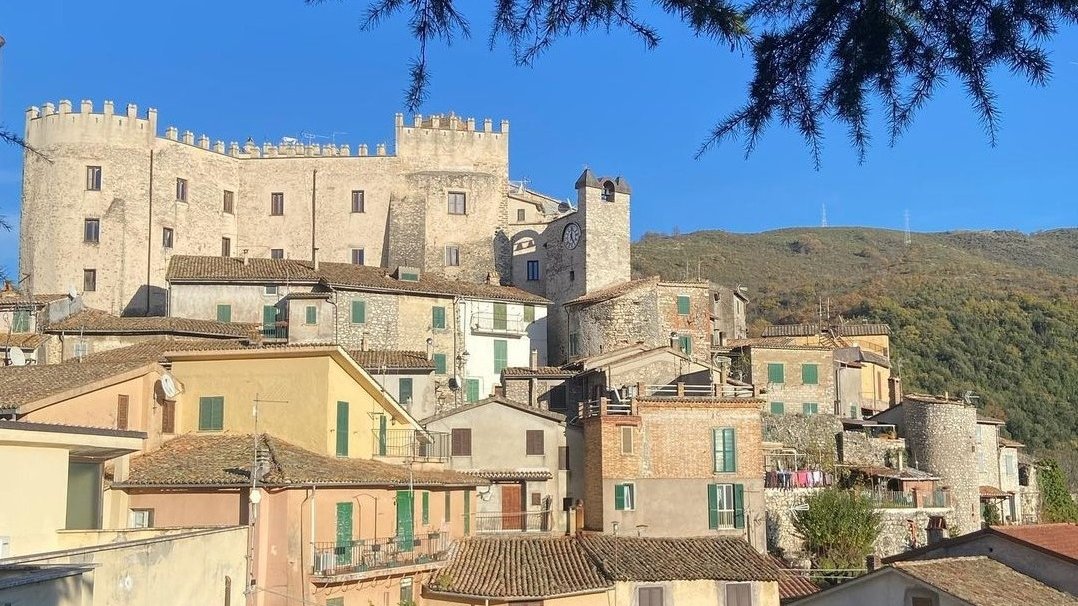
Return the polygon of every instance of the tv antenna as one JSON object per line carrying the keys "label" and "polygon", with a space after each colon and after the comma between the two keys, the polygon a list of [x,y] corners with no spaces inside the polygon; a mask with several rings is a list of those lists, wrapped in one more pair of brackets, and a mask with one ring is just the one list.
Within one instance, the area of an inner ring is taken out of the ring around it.
{"label": "tv antenna", "polygon": [[910,226],[910,214],[907,208],[904,213],[904,242],[905,246],[909,247],[912,242]]}
{"label": "tv antenna", "polygon": [[825,228],[828,227],[827,212],[826,207],[826,203],[821,203],[821,227]]}

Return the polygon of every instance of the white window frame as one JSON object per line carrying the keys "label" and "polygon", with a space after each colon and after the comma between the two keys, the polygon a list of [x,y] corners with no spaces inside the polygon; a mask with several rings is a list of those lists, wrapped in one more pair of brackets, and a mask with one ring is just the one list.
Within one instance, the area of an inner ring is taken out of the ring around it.
{"label": "white window frame", "polygon": [[129,510],[129,528],[153,528],[154,509],[150,508],[133,508]]}
{"label": "white window frame", "polygon": [[89,165],[86,167],[87,171],[87,191],[101,191],[102,175],[102,166],[97,166]]}
{"label": "white window frame", "polygon": [[716,497],[716,517],[718,529],[733,529],[735,525],[734,484],[714,484]]}
{"label": "white window frame", "polygon": [[725,582],[723,593],[724,604],[731,604],[730,597],[728,593],[730,587],[737,586],[747,586],[749,590],[749,595],[750,605],[754,606],[757,602],[756,598],[756,594],[753,590],[752,582]]}
{"label": "white window frame", "polygon": [[460,249],[458,245],[445,245],[445,267],[460,267]]}
{"label": "white window frame", "polygon": [[447,194],[447,213],[450,215],[467,215],[467,193],[459,191],[449,191]]}
{"label": "white window frame", "polygon": [[636,511],[635,504],[635,482],[619,482],[614,486],[616,491],[618,486],[623,486],[629,489],[624,493],[625,497],[623,501],[624,503],[624,507],[618,511]]}

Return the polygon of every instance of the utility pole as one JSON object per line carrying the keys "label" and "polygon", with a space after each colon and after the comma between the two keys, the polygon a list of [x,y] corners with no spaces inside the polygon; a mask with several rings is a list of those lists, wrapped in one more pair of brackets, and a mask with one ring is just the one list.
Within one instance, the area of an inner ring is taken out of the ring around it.
{"label": "utility pole", "polygon": [[253,450],[251,472],[251,485],[249,496],[248,545],[246,558],[247,562],[247,584],[244,593],[248,606],[255,604],[256,586],[254,567],[255,532],[255,525],[258,515],[258,507],[261,500],[261,493],[258,489],[258,482],[261,475],[270,470],[266,469],[264,473],[259,460],[260,433],[258,433],[259,405],[265,403],[277,403],[286,404],[290,401],[268,400],[260,399],[260,394],[256,393],[253,403]]}

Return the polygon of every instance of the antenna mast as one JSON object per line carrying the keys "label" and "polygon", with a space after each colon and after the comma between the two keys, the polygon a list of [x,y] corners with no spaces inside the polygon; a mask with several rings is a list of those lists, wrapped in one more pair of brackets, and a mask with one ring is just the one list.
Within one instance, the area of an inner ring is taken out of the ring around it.
{"label": "antenna mast", "polygon": [[910,214],[907,208],[904,213],[904,243],[906,247],[910,246],[912,242],[910,226]]}
{"label": "antenna mast", "polygon": [[825,228],[828,227],[827,213],[826,208],[826,203],[821,203],[821,227]]}

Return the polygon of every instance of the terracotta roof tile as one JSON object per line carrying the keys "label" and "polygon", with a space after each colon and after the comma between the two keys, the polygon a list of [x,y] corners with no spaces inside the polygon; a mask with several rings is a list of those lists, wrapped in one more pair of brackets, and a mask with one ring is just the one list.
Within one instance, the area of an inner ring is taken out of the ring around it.
{"label": "terracotta roof tile", "polygon": [[37,333],[11,333],[13,334],[2,333],[0,336],[0,348],[6,349],[12,347],[17,347],[23,349],[36,349],[44,342],[49,339],[48,335]]}
{"label": "terracotta roof tile", "polygon": [[[25,304],[28,298],[26,293],[11,289],[4,289],[0,291],[0,306],[16,304]],[[31,299],[36,305],[44,305],[59,300],[69,298],[68,294],[34,294]]]}
{"label": "terracotta roof tile", "polygon": [[982,498],[1004,498],[1010,496],[1011,493],[1005,492],[998,488],[998,487],[986,485],[981,485],[979,488],[979,493]]}
{"label": "terracotta roof tile", "polygon": [[[223,486],[249,484],[254,435],[250,434],[227,434],[188,434],[171,440],[155,451],[139,456],[132,460],[128,479],[116,485],[131,486]],[[270,454],[270,470],[261,481],[264,485],[277,486],[314,483],[359,486],[407,486],[410,478],[415,486],[474,486],[487,483],[481,479],[452,471],[434,471],[415,469],[409,473],[408,467],[366,459],[339,458],[319,454],[266,434],[259,436],[259,445]]]}
{"label": "terracotta roof tile", "polygon": [[421,420],[420,423],[424,425],[431,422],[452,416],[456,414],[490,404],[497,404],[538,416],[560,423],[566,420],[564,414],[532,406],[502,397],[493,396],[445,410]]}
{"label": "terracotta roof tile", "polygon": [[980,556],[897,562],[891,565],[896,569],[974,606],[1012,606],[1024,604],[1035,604],[1039,606],[1074,606],[1078,600],[1042,583],[990,558]]}
{"label": "terracotta roof tile", "polygon": [[120,317],[101,310],[87,308],[49,326],[47,330],[52,333],[64,331],[69,332],[78,331],[89,334],[168,334],[198,336],[217,336],[237,338],[254,338],[260,327],[257,323],[229,323],[207,320],[157,316],[144,317],[140,316]]}
{"label": "terracotta roof tile", "polygon": [[526,469],[520,470],[506,469],[502,470],[488,469],[466,469],[459,472],[486,479],[495,482],[518,481],[542,481],[551,479],[553,476],[549,470],[543,469]]}
{"label": "terracotta roof tile", "polygon": [[594,291],[581,296],[568,302],[567,305],[584,304],[593,304],[609,300],[629,293],[639,288],[658,285],[661,279],[657,276],[614,284]]}
{"label": "terracotta roof tile", "polygon": [[76,359],[67,360],[63,365],[109,362],[126,362],[131,361],[152,362],[161,360],[166,351],[191,351],[236,349],[250,346],[240,340],[224,339],[183,339],[157,338],[139,342],[128,346],[94,353],[84,357],[81,362]]}
{"label": "terracotta roof tile", "polygon": [[434,361],[428,359],[425,353],[417,351],[395,350],[349,350],[349,355],[362,367],[370,373],[374,373],[384,367],[391,370],[402,369],[410,369],[435,371]]}
{"label": "terracotta roof tile", "polygon": [[525,367],[508,367],[502,370],[503,375],[511,377],[541,377],[568,378],[576,375],[574,371],[555,366],[540,366],[535,368]]}
{"label": "terracotta roof tile", "polygon": [[510,537],[493,536],[466,538],[460,541],[450,561],[438,574],[428,587],[434,591],[503,600],[543,599],[568,594],[605,590],[612,585],[575,538],[554,536]]}
{"label": "terracotta roof tile", "polygon": [[780,596],[781,601],[786,601],[811,595],[820,591],[820,587],[806,576],[798,571],[788,569],[786,563],[779,559],[773,556],[768,556],[780,571],[780,575],[778,580]]}
{"label": "terracotta roof tile", "polygon": [[[836,335],[842,337],[880,335],[890,335],[889,325],[881,323],[853,323],[838,324],[827,327]],[[773,325],[765,328],[762,334],[763,337],[801,337],[819,335],[822,331],[819,324],[790,324],[788,325]]]}
{"label": "terracotta roof tile", "polygon": [[128,360],[108,363],[82,363],[0,367],[0,409],[14,409],[64,392],[111,378],[137,369],[148,364],[146,360]]}
{"label": "terracotta roof tile", "polygon": [[1078,560],[1078,525],[1071,523],[1055,523],[1051,524],[994,526],[990,530],[1039,547],[1046,550],[1058,553],[1070,558]]}
{"label": "terracotta roof tile", "polygon": [[178,283],[211,283],[230,282],[314,284],[323,283],[337,288],[432,295],[456,295],[476,298],[540,304],[549,304],[548,300],[515,287],[455,280],[430,272],[422,273],[417,281],[400,280],[392,276],[389,269],[344,263],[320,263],[316,271],[308,261],[279,259],[249,258],[246,264],[241,258],[176,255],[171,258],[165,280]]}
{"label": "terracotta roof tile", "polygon": [[777,581],[782,573],[774,562],[759,553],[744,540],[730,537],[662,538],[640,537],[616,537],[604,534],[584,535],[581,540],[586,549],[597,559],[604,574],[618,581],[633,581],[654,582],[682,580]]}

